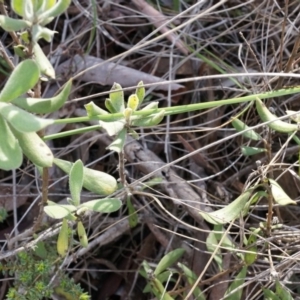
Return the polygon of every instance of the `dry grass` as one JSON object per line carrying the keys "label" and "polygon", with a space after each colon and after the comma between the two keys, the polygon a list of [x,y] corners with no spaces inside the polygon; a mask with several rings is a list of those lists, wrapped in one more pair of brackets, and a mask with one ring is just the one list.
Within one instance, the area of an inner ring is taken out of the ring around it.
{"label": "dry grass", "polygon": [[[139,224],[130,230],[125,206],[118,214],[106,216],[96,214],[84,221],[89,231],[90,244],[88,249],[73,248],[72,254],[60,265],[96,299],[151,299],[150,295],[141,293],[147,282],[138,273],[143,259],[153,264],[158,263],[164,254],[179,247],[187,248],[184,263],[201,277],[200,286],[210,300],[220,299],[241,268],[239,257],[233,251],[223,250],[223,274],[218,270],[215,263],[210,263],[211,254],[207,252],[205,244],[207,233],[213,229],[202,221],[196,209],[222,207],[241,193],[249,179],[254,180],[255,161],[262,160],[264,168],[272,168],[273,176],[293,199],[299,198],[299,179],[289,171],[298,171],[298,148],[292,141],[285,145],[288,136],[272,133],[266,137],[276,160],[271,162],[263,154],[253,158],[245,158],[238,148],[250,142],[242,138],[227,138],[235,131],[227,121],[246,106],[242,104],[169,117],[157,127],[140,131],[140,142],[129,142],[126,151],[126,169],[129,183],[142,184],[141,178],[159,167],[163,167],[159,174],[164,177],[164,185],[155,186],[149,191],[161,201],[163,208],[150,197],[134,196],[132,200],[138,212]],[[160,107],[224,99],[296,85],[295,79],[265,76],[263,72],[297,72],[299,36],[299,1],[181,1],[180,11],[174,11],[170,1],[150,1],[158,14],[151,19],[146,5],[140,6],[141,1],[74,1],[68,12],[51,24],[58,33],[50,46],[45,44],[44,49],[57,69],[64,62],[85,54],[143,72],[149,87],[147,91],[149,101],[160,101]],[[262,288],[274,285],[274,278],[270,281],[270,273],[275,267],[279,277],[292,290],[294,297],[298,297],[298,259],[294,257],[299,251],[298,207],[277,208],[274,212],[283,224],[282,229],[267,237],[260,236],[257,242],[259,254],[255,263],[248,268],[242,299],[263,299]],[[70,77],[76,75],[71,100],[54,118],[76,117],[83,115],[83,105],[92,100],[102,108],[112,80],[121,83],[128,96],[134,87],[121,82],[126,76],[133,82],[139,82],[139,74],[127,68],[123,79],[112,69],[100,79],[92,70],[88,78],[77,76],[75,70],[56,74],[59,80],[43,85],[44,95],[51,95]],[[111,142],[104,132],[95,132],[48,142],[56,156],[73,161],[80,159],[92,168],[105,171],[117,177],[118,158],[104,148]],[[12,238],[17,233],[31,227],[38,210],[41,183],[32,167],[25,161],[23,167],[16,172],[17,204],[9,207],[9,217],[1,226],[1,240],[8,232]],[[250,227],[257,228],[266,217],[267,205],[262,201],[257,204],[245,219],[237,221],[229,227],[230,236],[237,249],[244,250],[240,234],[249,233]],[[67,179],[54,167],[50,172],[49,199],[59,201],[68,197]],[[270,102],[279,116],[286,109],[299,110],[298,94]],[[5,195],[2,201],[6,207],[12,200],[12,173],[1,172],[0,194]],[[210,74],[250,73],[234,82],[229,78],[211,79]],[[254,110],[249,109],[242,119],[249,125],[257,124],[259,120]],[[86,126],[86,123],[62,127],[52,126],[46,134],[50,134]],[[181,86],[164,88],[151,75]],[[3,33],[1,41],[11,52],[10,36]],[[173,35],[161,25],[161,15],[167,21]],[[208,149],[193,155],[193,150],[209,145]],[[180,284],[186,291],[191,288],[182,280]],[[260,72],[261,76],[250,76],[254,72]],[[206,80],[193,80],[202,76],[206,76]],[[105,63],[99,62],[100,73]],[[177,299],[182,299],[182,292],[178,292]],[[85,191],[84,198],[92,196]],[[257,142],[251,146],[263,146]],[[259,133],[266,134],[262,127]],[[176,82],[184,78],[184,83]],[[153,25],[157,21],[157,30]]]}

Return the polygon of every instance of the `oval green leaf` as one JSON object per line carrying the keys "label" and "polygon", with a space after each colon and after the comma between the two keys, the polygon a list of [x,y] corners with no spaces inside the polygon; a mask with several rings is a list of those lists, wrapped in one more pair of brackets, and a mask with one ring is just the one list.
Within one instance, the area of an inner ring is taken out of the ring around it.
{"label": "oval green leaf", "polygon": [[[90,169],[91,168],[84,167],[84,172],[83,187],[92,192],[102,195],[109,195],[116,191],[117,187],[117,182],[115,178],[110,175],[103,172]],[[73,164],[70,162],[63,160],[55,158],[54,163],[65,172],[66,172],[68,175],[70,171]]]}
{"label": "oval green leaf", "polygon": [[59,255],[63,257],[67,254],[68,248],[68,238],[69,240],[68,231],[68,224],[66,219],[63,219],[62,227],[61,228],[58,236],[57,245],[57,251]]}
{"label": "oval green leaf", "polygon": [[269,180],[271,187],[271,191],[275,202],[281,205],[287,205],[292,204],[297,205],[297,203],[288,196],[278,183],[274,180],[273,179],[269,179]]}
{"label": "oval green leaf", "polygon": [[158,264],[154,272],[154,275],[157,276],[175,263],[181,258],[185,251],[185,249],[181,248],[179,248],[172,251],[171,251],[162,258]]}
{"label": "oval green leaf", "polygon": [[[240,120],[236,118],[232,120],[232,124],[235,129],[239,132],[241,132],[245,130],[249,129],[249,128],[245,123]],[[262,140],[262,137],[257,133],[253,130],[249,130],[247,131],[242,133],[242,137],[243,136],[252,140],[258,141]]]}
{"label": "oval green leaf", "polygon": [[253,191],[253,189],[249,189],[228,205],[221,209],[213,212],[208,213],[206,212],[200,212],[200,213],[205,220],[210,223],[215,225],[222,224],[230,223],[232,221],[238,218],[243,211],[243,210]]}
{"label": "oval green leaf", "polygon": [[110,103],[112,106],[115,112],[123,112],[125,108],[124,99],[124,94],[121,85],[117,83],[114,83],[109,95]]}
{"label": "oval green leaf", "polygon": [[21,166],[23,157],[22,155],[22,151],[17,140],[13,134],[5,120],[0,116],[0,134],[1,138],[0,149],[0,169],[6,170],[6,171],[10,170],[15,169]]}
{"label": "oval green leaf", "polygon": [[44,53],[44,52],[41,48],[38,43],[35,43],[33,47],[33,51],[35,56],[35,61],[37,64],[39,68],[41,73],[51,78],[51,79],[55,79],[55,71],[52,65]]}
{"label": "oval green leaf", "polygon": [[30,27],[31,23],[25,20],[15,19],[2,15],[0,15],[0,25],[5,31],[10,32],[18,31],[23,30],[29,27]]}
{"label": "oval green leaf", "polygon": [[13,71],[5,85],[0,94],[0,102],[9,102],[12,100],[17,98],[35,86],[39,79],[40,74],[39,69],[36,63],[32,60],[28,59],[20,63]]}
{"label": "oval green leaf", "polygon": [[66,217],[77,209],[76,208],[74,205],[64,205],[54,204],[56,205],[51,204],[44,207],[44,212],[50,217],[56,219],[61,219]]}
{"label": "oval green leaf", "polygon": [[114,140],[107,148],[112,151],[119,153],[123,150],[125,143],[126,138],[126,134],[127,132],[125,128],[118,133],[118,134]]}
{"label": "oval green leaf", "polygon": [[242,154],[245,156],[250,156],[261,153],[266,152],[266,149],[265,148],[251,147],[246,146],[242,146],[241,149]]}
{"label": "oval green leaf", "polygon": [[23,152],[31,162],[38,166],[43,167],[51,167],[53,163],[53,155],[50,149],[45,143],[37,134],[36,132],[24,133],[18,131],[11,127],[11,129],[13,133],[18,140],[19,144],[22,149]]}
{"label": "oval green leaf", "polygon": [[84,173],[83,164],[81,160],[77,160],[72,166],[69,175],[69,186],[72,198],[72,203],[76,206],[80,205],[81,189],[82,191]]}
{"label": "oval green leaf", "polygon": [[7,121],[7,122],[11,125],[17,130],[21,132],[35,132],[40,130],[54,123],[54,120],[50,119],[45,119],[38,117],[37,117],[10,103],[8,103],[0,102],[0,113]]}
{"label": "oval green leaf", "polygon": [[115,198],[105,198],[107,199],[102,199],[92,200],[84,203],[79,206],[79,208],[86,208],[95,212],[107,213],[111,213],[119,210],[122,205],[122,203],[119,199]]}

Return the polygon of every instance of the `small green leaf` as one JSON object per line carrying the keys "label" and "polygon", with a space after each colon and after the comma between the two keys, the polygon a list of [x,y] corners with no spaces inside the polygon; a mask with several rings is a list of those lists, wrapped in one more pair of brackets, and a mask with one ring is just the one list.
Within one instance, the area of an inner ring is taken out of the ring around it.
{"label": "small green leaf", "polygon": [[128,214],[129,224],[131,228],[133,228],[137,226],[138,222],[138,217],[136,211],[136,210],[133,205],[131,201],[130,196],[127,196],[126,205],[128,210]]}
{"label": "small green leaf", "polygon": [[0,149],[0,169],[6,170],[10,170],[15,169],[21,166],[22,162],[23,154],[22,156],[22,151],[17,140],[11,131],[5,120],[0,116],[0,134],[1,138]]}
{"label": "small green leaf", "polygon": [[153,114],[148,117],[140,118],[136,120],[133,120],[132,123],[133,126],[146,127],[153,126],[157,125],[163,120],[165,112],[163,109],[162,111],[158,112],[160,113]]}
{"label": "small green leaf", "polygon": [[266,152],[266,149],[265,148],[251,147],[246,146],[242,146],[241,149],[242,154],[245,156],[250,156],[265,152]]}
{"label": "small green leaf", "polygon": [[291,294],[285,286],[281,284],[277,279],[276,281],[276,294],[281,298],[279,299],[286,300],[294,300]]}
{"label": "small green leaf", "polygon": [[54,205],[48,205],[44,207],[44,212],[50,217],[54,219],[61,219],[66,217],[73,212],[77,211],[76,210],[76,207],[73,205],[63,205],[58,204]]}
{"label": "small green leaf", "polygon": [[39,69],[37,65],[34,61],[28,59],[24,61],[17,65],[17,66],[13,71],[5,85],[0,94],[0,102],[9,102],[12,100],[17,98],[35,86],[39,79],[40,74]]}
{"label": "small green leaf", "polygon": [[139,99],[137,95],[135,94],[131,94],[133,95],[130,95],[128,100],[127,107],[131,109],[132,111],[136,111],[137,107],[138,109],[139,103]]}
{"label": "small green leaf", "polygon": [[138,105],[139,107],[142,103],[144,99],[145,95],[145,90],[143,82],[144,81],[140,81],[137,86],[135,94],[136,94],[139,100],[139,105]]}
{"label": "small green leaf", "polygon": [[115,82],[110,92],[109,97],[111,105],[113,106],[114,112],[123,112],[125,108],[124,99],[124,93],[123,93],[121,85]]}
{"label": "small green leaf", "polygon": [[38,43],[35,43],[33,47],[34,57],[35,55],[35,61],[37,64],[41,73],[51,78],[51,79],[55,79],[55,71],[52,65],[44,53],[44,52],[41,48]]}
{"label": "small green leaf", "polygon": [[71,90],[72,84],[72,80],[69,80],[66,84],[63,89],[58,95],[51,98],[17,98],[12,101],[12,103],[30,112],[39,114],[50,113],[54,112],[60,109],[64,104],[68,98]]}
{"label": "small green leaf", "polygon": [[125,125],[125,120],[121,120],[119,121],[115,121],[109,122],[99,121],[100,126],[106,131],[109,136],[113,136],[118,134],[121,130],[122,131]]}
{"label": "small green leaf", "polygon": [[258,253],[257,247],[256,243],[258,234],[260,232],[260,228],[256,228],[253,233],[252,232],[249,238],[248,237],[247,246],[247,252],[245,253],[244,258],[246,265],[249,266],[253,264],[256,261]]}
{"label": "small green leaf", "polygon": [[63,219],[62,227],[61,228],[58,236],[57,247],[57,251],[59,255],[63,257],[67,254],[68,248],[68,238],[69,240],[68,231],[68,224],[66,219]]}
{"label": "small green leaf", "polygon": [[24,15],[23,12],[23,4],[24,0],[11,0],[11,4],[12,8],[16,14],[20,15],[18,16],[22,16]]}
{"label": "small green leaf", "polygon": [[38,136],[36,132],[24,133],[22,133],[18,131],[11,127],[10,128],[15,136],[18,140],[19,144],[22,149],[23,152],[31,162],[38,166],[43,167],[52,167],[53,161],[53,155],[50,149],[44,141]]}
{"label": "small green leaf", "polygon": [[245,265],[237,275],[236,275],[234,280],[230,285],[227,291],[226,291],[224,299],[229,300],[241,300],[242,292],[243,294],[243,289],[239,289],[230,295],[226,297],[230,292],[236,289],[243,284],[246,278],[247,271],[248,267],[246,266]]}
{"label": "small green leaf", "polygon": [[96,105],[95,105],[93,101],[89,102],[88,104],[84,105],[88,116],[91,117],[99,115],[107,115],[108,113],[108,112],[102,109]]}
{"label": "small green leaf", "polygon": [[[178,267],[181,269],[185,276],[183,277],[186,278],[190,286],[193,286],[197,280],[198,278],[198,276],[191,270],[183,264],[181,263],[177,263]],[[199,287],[197,287],[193,290],[193,294],[197,300],[206,300],[206,298],[204,294]]]}
{"label": "small green leaf", "polygon": [[[84,173],[83,186],[90,191],[101,195],[107,195],[111,194],[116,191],[117,187],[117,182],[115,178],[110,175],[103,172],[84,167]],[[65,172],[66,172],[68,175],[70,171],[73,164],[70,162],[63,160],[55,158],[54,163]]]}
{"label": "small green leaf", "polygon": [[157,102],[152,102],[147,105],[142,109],[140,110],[144,111],[152,109],[158,109],[158,102],[156,101]]}
{"label": "small green leaf", "polygon": [[13,104],[9,103],[0,102],[0,113],[7,121],[10,125],[11,125],[17,130],[21,132],[35,132],[40,130],[54,123],[54,120],[50,119],[44,119],[33,115],[27,112],[22,109],[17,107]]}
{"label": "small green leaf", "polygon": [[8,17],[9,16],[0,15],[0,25],[5,31],[10,32],[18,31],[23,30],[29,27],[30,27],[31,23],[25,20],[15,19]]}
{"label": "small green leaf", "polygon": [[223,208],[219,210],[212,212],[208,213],[204,211],[200,213],[205,220],[210,223],[215,225],[220,224],[224,224],[229,223],[239,217],[243,210],[253,191],[253,189],[249,189],[232,202]]}
{"label": "small green leaf", "polygon": [[83,247],[87,247],[88,245],[88,240],[86,232],[84,227],[81,221],[80,220],[77,224],[77,231],[81,246]]}
{"label": "small green leaf", "polygon": [[126,139],[126,130],[124,127],[118,134],[114,140],[107,148],[112,151],[119,153],[123,150]]}
{"label": "small green leaf", "polygon": [[110,113],[117,113],[117,112],[112,104],[112,103],[110,99],[106,99],[105,102],[105,106]]}
{"label": "small green leaf", "polygon": [[83,164],[81,160],[77,160],[72,166],[69,175],[69,186],[72,198],[72,202],[74,206],[79,206],[80,202],[82,186],[83,186],[84,171]]}
{"label": "small green leaf", "polygon": [[[236,118],[232,120],[232,124],[235,129],[239,132],[241,132],[249,128],[245,123],[240,120]],[[252,140],[258,141],[262,140],[262,137],[257,133],[253,130],[248,130],[248,131],[243,133],[242,135]]]}
{"label": "small green leaf", "polygon": [[271,187],[271,191],[275,202],[281,205],[287,205],[292,204],[297,205],[297,203],[288,196],[281,187],[275,180],[271,179],[269,179],[269,180]]}
{"label": "small green leaf", "polygon": [[37,43],[38,40],[42,38],[46,40],[46,41],[50,43],[52,40],[55,33],[57,33],[58,32],[49,29],[45,27],[38,25],[40,24],[36,24],[32,26],[31,34],[32,40],[35,43]]}
{"label": "small green leaf", "polygon": [[48,256],[49,255],[45,247],[45,243],[43,241],[39,241],[38,243],[37,241],[36,247],[34,249],[34,254],[38,256],[38,257],[42,259],[46,259]]}
{"label": "small green leaf", "polygon": [[185,251],[186,250],[182,248],[178,248],[168,253],[161,259],[156,268],[154,272],[155,277],[156,276],[164,271],[175,263],[181,258]]}
{"label": "small green leaf", "polygon": [[262,288],[264,296],[264,300],[284,300],[279,297],[272,291],[269,289],[267,289],[263,287]]}
{"label": "small green leaf", "polygon": [[[215,232],[215,227],[214,230],[210,231],[210,232],[207,237],[206,241],[206,245],[208,252],[213,253],[218,244],[217,236]],[[222,270],[223,264],[222,254],[220,249],[218,249],[213,258],[217,265],[220,271]]]}
{"label": "small green leaf", "polygon": [[95,212],[107,213],[111,213],[119,210],[122,205],[122,203],[119,199],[115,198],[104,198],[106,199],[101,199],[93,200],[86,202],[80,205],[79,208],[86,208]]}
{"label": "small green leaf", "polygon": [[60,15],[61,14],[66,11],[69,6],[71,2],[71,0],[58,0],[54,5],[38,17],[41,19],[44,19],[53,18]]}

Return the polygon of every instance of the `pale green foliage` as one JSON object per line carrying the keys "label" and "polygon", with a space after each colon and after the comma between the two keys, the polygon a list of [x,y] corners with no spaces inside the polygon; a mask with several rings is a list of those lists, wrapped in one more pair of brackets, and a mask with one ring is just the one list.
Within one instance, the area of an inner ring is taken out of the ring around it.
{"label": "pale green foliage", "polygon": [[[56,219],[63,219],[63,225],[60,231],[57,244],[57,250],[60,255],[64,256],[68,248],[68,228],[67,219],[72,220],[78,220],[77,229],[79,238],[82,246],[86,247],[88,243],[86,232],[80,219],[76,219],[87,211],[92,211],[104,213],[109,213],[114,212],[120,209],[122,202],[116,198],[110,198],[91,200],[81,204],[81,191],[84,184],[87,179],[86,175],[89,171],[83,165],[81,160],[77,160],[74,164],[72,164],[58,159],[60,166],[63,165],[68,167],[70,191],[72,198],[68,200],[70,204],[66,205],[57,204],[51,201],[48,201],[48,205],[44,208],[45,213],[49,216]],[[98,184],[101,185],[103,181],[99,180]],[[101,176],[105,175],[110,176],[104,173]],[[91,171],[98,172],[93,170]]]}

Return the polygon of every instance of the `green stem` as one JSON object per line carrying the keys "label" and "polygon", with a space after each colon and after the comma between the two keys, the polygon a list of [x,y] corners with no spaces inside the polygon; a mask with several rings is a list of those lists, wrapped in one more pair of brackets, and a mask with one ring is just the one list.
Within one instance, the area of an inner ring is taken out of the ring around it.
{"label": "green stem", "polygon": [[[295,87],[257,94],[250,95],[241,97],[223,100],[213,101],[202,103],[198,103],[186,105],[154,109],[135,111],[132,116],[147,116],[151,114],[160,112],[160,111],[164,110],[166,116],[171,115],[200,110],[225,105],[229,105],[252,101],[256,100],[256,96],[261,99],[266,99],[288,95],[293,94],[300,92],[300,86]],[[63,119],[56,120],[54,124],[66,124],[71,123],[86,122],[94,120],[100,120],[110,122],[118,120],[124,118],[123,113],[114,113],[116,114],[99,115],[91,117],[82,117]]]}

